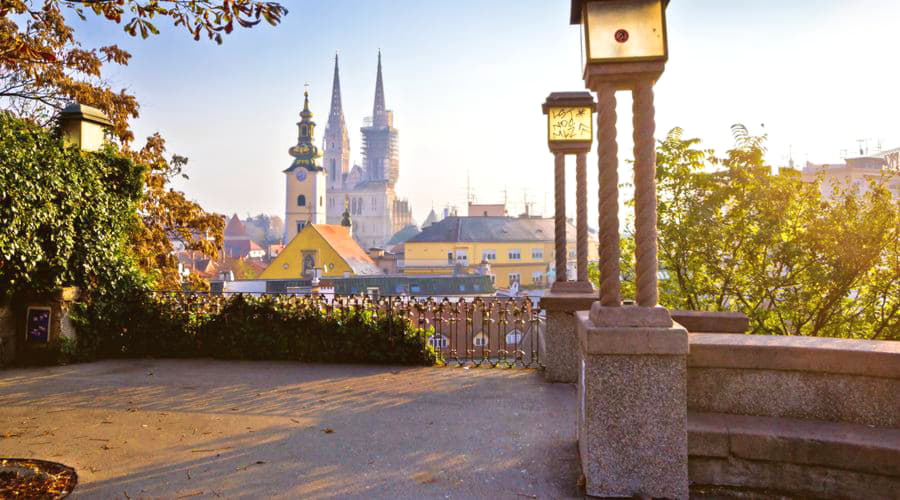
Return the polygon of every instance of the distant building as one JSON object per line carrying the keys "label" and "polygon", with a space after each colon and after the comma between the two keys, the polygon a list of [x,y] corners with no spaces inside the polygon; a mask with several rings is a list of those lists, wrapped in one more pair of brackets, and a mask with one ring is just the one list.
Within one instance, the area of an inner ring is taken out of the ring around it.
{"label": "distant building", "polygon": [[831,198],[835,187],[855,187],[861,195],[869,190],[869,181],[884,182],[895,199],[900,199],[900,158],[900,149],[895,149],[874,155],[847,159],[842,164],[815,164],[807,162],[802,171],[802,180],[806,182],[814,182],[821,179],[820,190],[823,197]]}
{"label": "distant building", "polygon": [[413,222],[411,209],[407,200],[398,198],[395,191],[395,186],[399,178],[399,133],[393,125],[393,112],[386,109],[382,70],[381,55],[379,50],[373,115],[366,119],[361,130],[363,138],[363,165],[350,165],[350,149],[348,131],[343,112],[338,62],[336,55],[333,82],[333,88],[330,112],[324,140],[324,164],[328,182],[326,206],[328,224],[340,224],[345,201],[354,220],[353,237],[365,248],[375,247],[384,248],[393,235]]}
{"label": "distant building", "polygon": [[376,275],[382,273],[370,256],[353,240],[347,227],[337,225],[315,224],[307,224],[300,231],[286,246],[283,250],[259,276],[261,280],[282,279],[311,279],[315,274],[315,270],[319,270],[319,277],[346,277],[358,275]]}
{"label": "distant building", "polygon": [[[404,263],[402,269],[404,273],[417,275],[459,273],[472,274],[483,273],[487,265],[494,278],[494,285],[499,288],[507,288],[513,283],[528,287],[547,287],[555,277],[554,220],[547,218],[522,218],[485,216],[467,217],[450,216],[423,229],[420,233],[406,241],[404,248]],[[571,272],[575,272],[576,250],[575,245],[576,231],[574,226],[567,224],[567,262]],[[589,260],[597,260],[597,245],[590,244]]]}
{"label": "distant building", "polygon": [[259,259],[266,257],[266,250],[261,247],[249,237],[242,222],[235,213],[227,223],[223,235],[223,251],[224,257],[236,259],[242,259],[246,258]]}
{"label": "distant building", "polygon": [[433,208],[432,208],[426,218],[422,225],[423,230],[428,227],[443,219],[437,214]]}
{"label": "distant building", "polygon": [[468,216],[473,217],[480,216],[503,217],[508,215],[505,204],[478,204],[468,203]]}

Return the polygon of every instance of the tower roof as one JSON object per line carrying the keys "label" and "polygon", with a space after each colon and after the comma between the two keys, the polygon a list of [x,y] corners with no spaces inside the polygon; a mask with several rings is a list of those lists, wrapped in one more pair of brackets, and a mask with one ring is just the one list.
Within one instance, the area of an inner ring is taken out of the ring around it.
{"label": "tower roof", "polygon": [[333,86],[329,118],[328,122],[329,126],[338,125],[342,124],[344,121],[344,116],[342,108],[342,103],[339,70],[339,62],[338,55],[336,52],[335,57],[335,61],[333,81]]}
{"label": "tower roof", "polygon": [[386,124],[386,108],[384,92],[382,71],[381,52],[379,48],[378,57],[375,96],[373,110],[373,123],[377,125],[382,125]]}

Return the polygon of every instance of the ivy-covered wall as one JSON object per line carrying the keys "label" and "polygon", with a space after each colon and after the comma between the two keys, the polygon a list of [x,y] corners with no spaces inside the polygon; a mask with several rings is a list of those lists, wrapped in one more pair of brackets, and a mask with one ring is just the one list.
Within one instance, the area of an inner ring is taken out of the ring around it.
{"label": "ivy-covered wall", "polygon": [[87,289],[113,287],[137,276],[127,249],[128,237],[138,218],[137,204],[141,197],[144,170],[110,145],[98,152],[84,152],[73,146],[65,147],[59,134],[0,111],[0,249],[0,302],[7,303],[18,294],[48,292],[64,286],[78,286]]}

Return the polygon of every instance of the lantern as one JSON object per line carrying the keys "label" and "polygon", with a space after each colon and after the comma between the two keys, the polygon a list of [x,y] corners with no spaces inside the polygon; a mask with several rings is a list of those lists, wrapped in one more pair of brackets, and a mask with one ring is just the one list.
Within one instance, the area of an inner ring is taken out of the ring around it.
{"label": "lantern", "polygon": [[543,111],[547,118],[547,132],[548,144],[552,152],[574,153],[589,151],[593,140],[593,114],[596,108],[596,104],[590,92],[554,92],[549,95],[543,105]]}
{"label": "lantern", "polygon": [[588,66],[593,64],[654,61],[665,62],[668,57],[665,12],[668,0],[572,0],[571,24],[582,24]]}

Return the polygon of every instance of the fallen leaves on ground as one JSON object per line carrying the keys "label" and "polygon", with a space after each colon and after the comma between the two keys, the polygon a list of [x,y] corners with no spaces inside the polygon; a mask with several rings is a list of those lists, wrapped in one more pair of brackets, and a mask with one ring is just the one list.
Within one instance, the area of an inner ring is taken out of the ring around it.
{"label": "fallen leaves on ground", "polygon": [[57,463],[38,460],[22,459],[0,459],[0,498],[61,498],[68,494],[75,486],[77,482],[77,476],[74,469]]}
{"label": "fallen leaves on ground", "polygon": [[430,472],[424,471],[414,474],[412,477],[413,479],[422,484],[428,484],[433,483],[437,480],[435,476]]}

